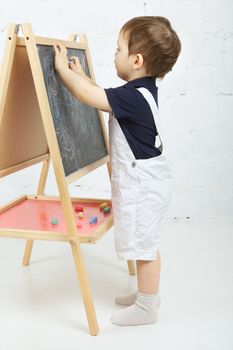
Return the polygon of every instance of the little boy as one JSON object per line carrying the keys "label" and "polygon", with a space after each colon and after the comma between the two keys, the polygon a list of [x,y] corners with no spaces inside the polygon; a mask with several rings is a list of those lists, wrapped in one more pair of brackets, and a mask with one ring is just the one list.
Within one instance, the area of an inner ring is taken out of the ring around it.
{"label": "little boy", "polygon": [[138,291],[127,296],[116,298],[117,304],[128,305],[125,309],[117,311],[111,318],[113,324],[124,326],[148,324],[156,322],[157,318],[157,309],[160,303],[159,291],[160,273],[161,265],[159,252],[160,240],[160,228],[162,220],[167,211],[171,195],[171,173],[167,162],[163,154],[163,149],[158,112],[158,101],[157,97],[158,89],[155,83],[156,78],[162,78],[171,70],[179,55],[181,48],[181,44],[177,35],[166,18],[157,16],[143,16],[133,18],[123,25],[118,38],[115,56],[115,64],[117,75],[127,83],[122,86],[115,88],[104,89],[96,85],[85,75],[77,57],[72,57],[73,62],[69,64],[66,52],[66,48],[60,45],[54,46],[55,54],[55,68],[65,85],[79,101],[106,112],[110,112],[109,127],[110,151],[112,170],[111,183],[115,233],[115,243],[116,251],[119,257],[128,260],[136,260],[137,271]]}

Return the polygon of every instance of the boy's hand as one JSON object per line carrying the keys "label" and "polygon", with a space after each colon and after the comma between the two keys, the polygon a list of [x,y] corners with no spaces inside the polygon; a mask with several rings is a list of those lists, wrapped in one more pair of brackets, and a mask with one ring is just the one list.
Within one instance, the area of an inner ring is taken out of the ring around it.
{"label": "boy's hand", "polygon": [[71,56],[69,59],[69,66],[71,70],[83,76],[85,76],[85,72],[84,72],[79,60],[78,57],[74,56]]}
{"label": "boy's hand", "polygon": [[65,68],[68,68],[68,64],[67,51],[66,47],[61,45],[54,45],[55,56],[54,65],[56,71],[58,72]]}
{"label": "boy's hand", "polygon": [[[77,57],[71,57],[75,61],[70,63],[67,57],[67,51],[65,46],[59,45],[54,45],[55,56],[54,63],[55,70],[57,71],[62,81],[69,91],[81,102],[93,107],[107,112],[111,112],[112,110],[107,98],[105,91],[101,88],[94,84],[92,82],[90,78],[86,76],[79,61]],[[75,72],[75,74],[72,73]]]}

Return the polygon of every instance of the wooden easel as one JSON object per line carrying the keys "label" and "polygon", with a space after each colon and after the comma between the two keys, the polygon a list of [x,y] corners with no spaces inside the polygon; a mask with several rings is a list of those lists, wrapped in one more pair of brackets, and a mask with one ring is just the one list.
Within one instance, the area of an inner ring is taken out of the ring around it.
{"label": "wooden easel", "polygon": [[[75,221],[73,203],[89,202],[99,204],[107,199],[70,198],[68,185],[84,175],[102,165],[107,164],[109,175],[111,175],[108,140],[102,114],[99,110],[99,116],[107,151],[107,156],[68,176],[65,174],[60,154],[43,76],[37,50],[37,44],[48,45],[61,44],[71,48],[83,48],[85,51],[92,80],[95,81],[90,55],[85,34],[80,35],[80,41],[75,43],[76,35],[71,34],[68,41],[51,39],[34,36],[30,24],[21,24],[23,37],[18,37],[19,25],[9,24],[6,47],[1,70],[0,89],[0,129],[8,131],[15,128],[12,110],[13,106],[8,103],[8,98],[13,88],[11,76],[17,74],[17,59],[29,60],[25,64],[30,63],[26,80],[26,84],[34,87],[28,100],[28,108],[35,108],[35,112],[30,114],[30,119],[24,122],[30,130],[33,123],[37,122],[37,134],[33,140],[33,146],[21,147],[23,151],[15,151],[9,142],[6,152],[0,161],[0,178],[40,162],[43,163],[36,195],[32,196],[22,196],[1,207],[0,214],[2,214],[27,200],[40,201],[60,201],[66,226],[66,232],[54,232],[12,228],[0,228],[0,237],[6,237],[27,239],[23,262],[24,266],[29,265],[34,240],[62,241],[70,244],[78,278],[89,327],[90,335],[97,335],[99,330],[97,319],[90,289],[80,243],[94,243],[106,233],[113,224],[113,218],[111,213],[102,225],[90,236],[80,234]],[[49,167],[52,160],[60,197],[45,196],[44,193]],[[129,274],[135,274],[134,261],[128,261]],[[20,101],[15,100],[15,109]]]}

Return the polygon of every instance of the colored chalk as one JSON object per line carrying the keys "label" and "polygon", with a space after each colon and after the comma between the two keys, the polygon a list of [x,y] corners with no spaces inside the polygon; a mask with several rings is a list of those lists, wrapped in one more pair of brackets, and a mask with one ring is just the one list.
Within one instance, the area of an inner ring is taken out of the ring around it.
{"label": "colored chalk", "polygon": [[111,208],[109,207],[105,207],[103,210],[104,214],[106,214],[110,213]]}
{"label": "colored chalk", "polygon": [[83,219],[84,215],[82,211],[81,211],[79,212],[78,213],[78,217],[81,219]]}
{"label": "colored chalk", "polygon": [[74,207],[75,211],[76,212],[83,212],[83,207],[78,205],[77,205]]}
{"label": "colored chalk", "polygon": [[58,223],[58,219],[56,218],[52,218],[51,221],[52,226],[53,225],[57,225]]}
{"label": "colored chalk", "polygon": [[89,220],[89,224],[93,224],[97,223],[97,217],[95,216],[93,217]]}
{"label": "colored chalk", "polygon": [[105,202],[99,205],[100,209],[103,209],[108,206],[107,202]]}

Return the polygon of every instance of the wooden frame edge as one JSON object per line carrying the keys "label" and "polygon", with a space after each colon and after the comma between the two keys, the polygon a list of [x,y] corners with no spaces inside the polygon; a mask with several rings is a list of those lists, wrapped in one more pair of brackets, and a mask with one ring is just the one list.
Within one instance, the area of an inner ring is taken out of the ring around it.
{"label": "wooden frame edge", "polygon": [[13,61],[14,57],[14,54],[16,46],[17,34],[19,29],[19,25],[14,24],[16,23],[12,23],[8,26],[7,37],[5,44],[4,53],[1,69],[0,72],[0,124],[1,126],[1,122],[5,105],[8,88]]}
{"label": "wooden frame edge", "polygon": [[0,171],[0,178],[9,175],[18,171],[29,167],[44,161],[45,160],[49,159],[49,155],[47,152],[47,154],[31,159],[24,162],[20,163],[8,168],[1,170]]}
{"label": "wooden frame edge", "polygon": [[56,233],[49,231],[46,232],[42,231],[22,229],[18,229],[0,228],[0,237],[23,239],[38,240],[50,241],[54,241],[69,242],[69,236],[63,233],[57,232]]}
{"label": "wooden frame edge", "polygon": [[13,200],[12,200],[1,206],[0,207],[0,214],[9,209],[13,207],[18,204],[27,199],[27,196],[26,195],[22,195],[18,197]]}
{"label": "wooden frame edge", "polygon": [[[42,37],[34,35],[35,43],[39,45],[52,46],[58,44],[65,46],[68,48],[72,49],[81,49],[85,50],[85,46],[83,43],[79,42],[75,42],[64,40],[53,38]],[[16,43],[19,46],[26,46],[26,41],[24,37],[18,37]]]}
{"label": "wooden frame edge", "polygon": [[108,155],[94,162],[71,174],[66,177],[66,181],[68,185],[76,181],[76,180],[97,169],[101,166],[105,165],[110,160],[110,156]]}

